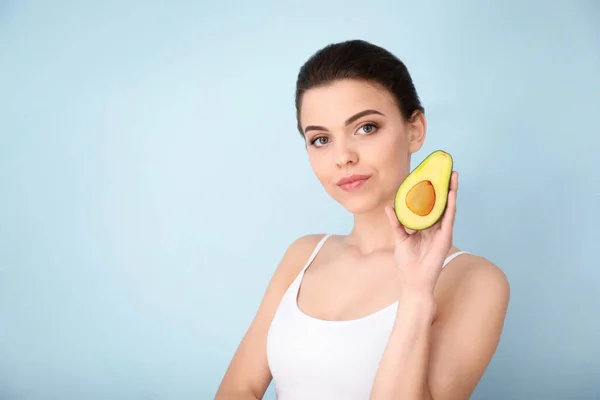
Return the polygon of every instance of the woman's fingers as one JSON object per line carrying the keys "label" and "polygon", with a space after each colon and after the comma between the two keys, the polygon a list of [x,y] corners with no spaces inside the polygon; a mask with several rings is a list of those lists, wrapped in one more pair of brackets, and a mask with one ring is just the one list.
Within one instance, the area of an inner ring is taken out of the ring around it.
{"label": "woman's fingers", "polygon": [[454,171],[452,174],[450,182],[450,187],[448,195],[447,206],[442,220],[441,227],[443,231],[447,234],[451,234],[453,227],[455,219],[456,211],[457,193],[458,187],[458,172]]}

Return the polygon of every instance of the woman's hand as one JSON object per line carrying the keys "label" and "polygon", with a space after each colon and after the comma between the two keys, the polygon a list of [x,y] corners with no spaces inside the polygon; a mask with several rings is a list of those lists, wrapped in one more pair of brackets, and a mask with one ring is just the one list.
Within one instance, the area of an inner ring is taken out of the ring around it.
{"label": "woman's hand", "polygon": [[409,291],[433,296],[433,291],[446,257],[452,245],[453,228],[456,210],[456,203],[458,184],[458,172],[452,171],[446,209],[443,216],[431,227],[421,231],[411,232],[401,225],[391,207],[386,207],[386,212],[394,233],[395,241],[395,248],[394,257],[398,270],[402,292]]}

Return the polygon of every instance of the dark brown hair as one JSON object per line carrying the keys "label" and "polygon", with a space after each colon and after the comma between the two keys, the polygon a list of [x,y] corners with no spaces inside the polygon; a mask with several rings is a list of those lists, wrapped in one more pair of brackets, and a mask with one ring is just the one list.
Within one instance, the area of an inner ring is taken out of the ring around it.
{"label": "dark brown hair", "polygon": [[363,40],[350,40],[342,42],[330,44],[314,53],[302,66],[297,76],[295,102],[298,129],[303,136],[300,120],[300,107],[303,95],[308,90],[312,88],[326,85],[342,79],[357,79],[376,83],[387,89],[394,97],[401,113],[405,120],[410,119],[416,110],[424,114],[424,108],[421,103],[411,77],[404,63],[390,52],[383,48]]}

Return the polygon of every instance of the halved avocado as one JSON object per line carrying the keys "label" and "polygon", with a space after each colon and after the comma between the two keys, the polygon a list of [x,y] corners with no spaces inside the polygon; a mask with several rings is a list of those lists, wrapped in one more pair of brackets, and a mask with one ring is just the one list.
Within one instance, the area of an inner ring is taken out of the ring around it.
{"label": "halved avocado", "polygon": [[401,224],[407,228],[414,230],[423,230],[432,226],[440,219],[446,208],[450,181],[453,165],[453,160],[450,154],[441,150],[437,150],[428,155],[403,181],[396,193],[394,206],[396,215]]}

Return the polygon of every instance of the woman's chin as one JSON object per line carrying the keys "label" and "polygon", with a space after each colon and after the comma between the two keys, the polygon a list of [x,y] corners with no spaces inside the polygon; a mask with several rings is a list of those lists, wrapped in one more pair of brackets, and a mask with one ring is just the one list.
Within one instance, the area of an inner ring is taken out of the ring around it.
{"label": "woman's chin", "polygon": [[370,196],[347,196],[342,199],[338,199],[338,202],[349,212],[353,214],[365,214],[377,209],[382,208],[382,204],[383,204],[378,196],[372,195]]}

